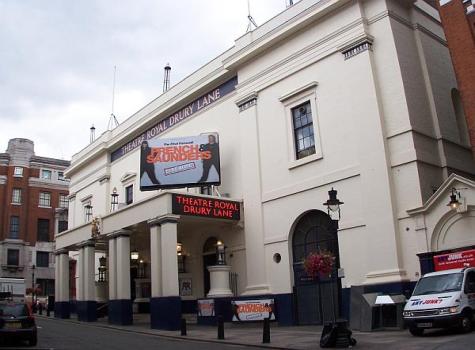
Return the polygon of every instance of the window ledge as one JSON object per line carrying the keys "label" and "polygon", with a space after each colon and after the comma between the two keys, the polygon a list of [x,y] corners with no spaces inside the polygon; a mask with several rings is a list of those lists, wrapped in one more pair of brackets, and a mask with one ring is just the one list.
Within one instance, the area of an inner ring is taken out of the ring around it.
{"label": "window ledge", "polygon": [[11,205],[17,206],[21,206],[23,204],[21,203],[16,203],[12,202]]}
{"label": "window ledge", "polygon": [[38,205],[39,208],[51,209],[53,207],[49,206]]}
{"label": "window ledge", "polygon": [[288,165],[288,169],[290,170],[309,163],[312,162],[316,161],[323,158],[323,155],[321,154],[314,154],[309,156],[308,156],[301,159],[290,161]]}

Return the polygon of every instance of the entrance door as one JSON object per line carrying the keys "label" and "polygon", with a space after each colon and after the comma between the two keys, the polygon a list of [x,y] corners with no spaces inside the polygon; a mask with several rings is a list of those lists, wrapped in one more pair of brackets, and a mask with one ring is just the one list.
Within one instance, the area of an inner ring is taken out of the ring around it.
{"label": "entrance door", "polygon": [[[340,294],[340,284],[337,277],[337,269],[339,266],[339,255],[337,229],[337,221],[332,220],[326,213],[319,211],[311,211],[303,216],[296,224],[292,241],[294,280],[294,293],[296,298],[298,323],[302,325],[307,324],[322,324],[338,317]],[[311,252],[318,252],[323,250],[331,252],[336,258],[334,270],[330,277],[321,277],[316,279],[308,276],[304,270],[303,261]]]}

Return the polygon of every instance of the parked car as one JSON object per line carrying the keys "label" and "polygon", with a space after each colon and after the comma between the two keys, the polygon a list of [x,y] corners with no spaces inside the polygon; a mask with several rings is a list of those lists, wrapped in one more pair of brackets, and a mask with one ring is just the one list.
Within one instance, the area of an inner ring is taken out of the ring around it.
{"label": "parked car", "polygon": [[37,328],[34,316],[32,314],[28,304],[10,301],[0,301],[0,339],[4,339],[6,340],[11,339],[26,340],[30,346],[35,346],[37,343]]}
{"label": "parked car", "polygon": [[448,328],[457,327],[464,332],[471,332],[475,319],[475,268],[460,268],[430,273],[424,275],[417,284],[411,297],[406,304],[403,314],[406,325],[413,336],[421,336],[426,328]]}

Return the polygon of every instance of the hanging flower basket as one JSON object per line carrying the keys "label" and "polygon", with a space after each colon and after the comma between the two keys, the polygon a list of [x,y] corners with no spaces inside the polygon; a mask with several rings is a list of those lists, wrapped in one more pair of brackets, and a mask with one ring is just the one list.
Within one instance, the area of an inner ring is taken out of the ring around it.
{"label": "hanging flower basket", "polygon": [[331,273],[335,264],[335,257],[332,253],[328,251],[322,250],[322,251],[310,253],[304,260],[304,268],[307,275],[314,278],[323,277],[328,277]]}

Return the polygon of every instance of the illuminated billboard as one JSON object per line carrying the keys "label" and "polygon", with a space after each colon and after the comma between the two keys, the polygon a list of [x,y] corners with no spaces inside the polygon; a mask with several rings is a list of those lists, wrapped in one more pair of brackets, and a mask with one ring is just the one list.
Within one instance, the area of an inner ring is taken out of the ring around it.
{"label": "illuminated billboard", "polygon": [[144,141],[141,145],[140,174],[140,189],[143,191],[167,188],[173,188],[214,185],[219,185],[221,181],[220,176],[219,140],[217,132],[195,136],[167,139],[155,139]]}

